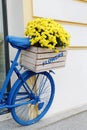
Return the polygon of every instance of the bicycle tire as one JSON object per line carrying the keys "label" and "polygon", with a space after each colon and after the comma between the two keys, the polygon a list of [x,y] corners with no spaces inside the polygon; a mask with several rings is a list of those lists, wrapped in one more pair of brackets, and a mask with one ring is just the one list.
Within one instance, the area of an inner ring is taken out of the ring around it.
{"label": "bicycle tire", "polygon": [[[37,98],[38,96],[38,99],[36,103],[32,103],[23,105],[22,106],[14,107],[11,109],[11,113],[13,117],[16,122],[22,125],[30,125],[37,122],[38,121],[46,114],[50,107],[52,103],[54,96],[55,91],[55,87],[53,79],[49,73],[47,72],[42,72],[40,73],[34,73],[28,74],[24,76],[25,78],[23,79],[27,82],[28,80],[28,85],[32,88],[32,92],[36,95]],[[33,99],[32,94],[26,93],[26,91],[23,85],[24,85],[23,81],[21,79],[18,85],[17,83],[17,85],[15,91],[14,90],[13,95],[11,103],[13,105],[18,103],[22,103],[28,101],[32,101]],[[32,80],[33,80],[35,79],[35,82],[32,82]],[[45,84],[44,88],[43,86],[42,88],[44,82]],[[36,77],[37,77],[39,78],[36,79]],[[21,94],[21,98],[20,96]],[[26,99],[25,97],[26,95]],[[32,115],[33,113],[33,117]],[[32,87],[33,86],[35,87]],[[22,99],[24,100],[21,100]]]}

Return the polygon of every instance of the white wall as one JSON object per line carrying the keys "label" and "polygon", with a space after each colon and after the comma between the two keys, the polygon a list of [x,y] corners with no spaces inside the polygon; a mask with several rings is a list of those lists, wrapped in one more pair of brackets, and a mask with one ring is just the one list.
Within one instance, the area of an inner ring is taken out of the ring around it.
{"label": "white wall", "polygon": [[66,66],[63,68],[62,68],[55,70],[55,75],[52,77],[54,77],[55,85],[55,96],[54,101],[51,108],[48,113],[46,117],[51,116],[54,114],[59,113],[72,109],[76,107],[83,106],[81,105],[87,104],[87,60],[86,62],[87,56],[87,50],[68,50],[68,53],[66,62]]}
{"label": "white wall", "polygon": [[[71,46],[87,46],[87,40],[86,40],[87,38],[86,33],[87,35],[87,12],[86,14],[87,10],[87,3],[78,1],[79,0],[65,0],[67,1],[63,0],[60,1],[56,0],[41,0],[43,1],[39,0],[33,0],[33,15],[39,17],[47,17],[62,21],[66,21],[70,22],[81,23],[82,25],[82,26],[80,26],[76,24],[72,25],[73,24],[64,25],[64,26],[67,30],[68,31],[70,32],[72,38],[71,39]],[[83,27],[83,23],[86,24],[86,26],[84,26]]]}
{"label": "white wall", "polygon": [[[7,10],[8,24],[8,34],[10,35],[22,37],[24,36],[24,24],[23,9],[23,1],[21,0],[7,0]],[[17,50],[15,49],[10,46],[9,45],[10,55],[10,59],[13,59],[15,55]],[[13,79],[12,82],[15,78],[15,77],[11,78]]]}
{"label": "white wall", "polygon": [[24,34],[24,26],[23,11],[23,1],[21,0],[7,0],[7,6],[8,20],[8,30],[10,35],[23,36]]}
{"label": "white wall", "polygon": [[[19,36],[21,36],[19,37],[24,36],[24,26],[23,11],[23,1],[21,0],[7,0],[7,9],[8,23],[8,34],[10,35]],[[10,51],[12,49],[11,47]],[[13,54],[13,51],[12,52]]]}
{"label": "white wall", "polygon": [[60,0],[62,1],[54,0],[32,0],[33,2],[33,10],[34,16],[45,17],[49,17],[57,20],[68,21],[81,23],[85,23],[86,25],[87,21],[87,7],[86,3],[79,0]]}
{"label": "white wall", "polygon": [[[87,105],[87,93],[86,95],[87,89],[87,81],[86,77],[87,71],[87,60],[86,62],[87,56],[87,49],[77,49],[73,50],[68,50],[67,60],[66,62],[66,66],[63,68],[56,69],[55,72],[56,74],[52,77],[54,77],[55,85],[55,97],[51,108],[48,112],[47,116],[46,117],[52,116],[53,114],[60,113],[73,108],[81,106],[85,104]],[[86,4],[87,3],[76,1],[71,1],[73,0],[67,1],[69,0],[65,1],[63,0],[58,3],[58,1],[56,0],[51,0],[49,5],[47,2],[49,3],[49,0],[48,1],[44,0],[43,1],[37,0],[38,1],[33,0],[34,7],[33,8],[33,14],[34,16],[45,17],[50,17],[58,20],[65,21],[69,21],[68,23],[60,22],[67,30],[71,35],[71,46],[87,46],[87,24],[80,24],[82,22],[82,23],[86,23],[86,18],[87,14],[85,13],[81,13],[84,12],[86,9],[87,11]],[[64,10],[67,11],[68,15],[65,15],[66,11],[65,13]],[[78,22],[79,24],[73,23],[71,22]],[[79,11],[78,10],[82,8],[84,9]],[[76,9],[76,6],[78,6],[80,7]],[[65,7],[69,4],[68,8]],[[76,15],[78,15],[78,17],[75,18]],[[68,18],[67,20],[67,16],[71,16]],[[60,3],[60,8],[58,8],[59,6]],[[61,7],[64,5],[64,8]],[[81,22],[80,20],[81,18],[82,20]],[[72,8],[69,7],[72,6]],[[45,5],[47,4],[47,6]],[[74,7],[75,5],[75,9]],[[54,12],[54,16],[53,14]],[[80,13],[77,13],[78,12]],[[69,23],[70,22],[72,23]]]}

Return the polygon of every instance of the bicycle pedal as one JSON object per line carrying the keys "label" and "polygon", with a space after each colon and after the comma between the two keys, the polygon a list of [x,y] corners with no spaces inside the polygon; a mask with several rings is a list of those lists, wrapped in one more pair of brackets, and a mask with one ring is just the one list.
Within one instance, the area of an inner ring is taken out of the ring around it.
{"label": "bicycle pedal", "polygon": [[40,103],[38,105],[38,110],[42,109],[43,105],[44,107],[44,102]]}

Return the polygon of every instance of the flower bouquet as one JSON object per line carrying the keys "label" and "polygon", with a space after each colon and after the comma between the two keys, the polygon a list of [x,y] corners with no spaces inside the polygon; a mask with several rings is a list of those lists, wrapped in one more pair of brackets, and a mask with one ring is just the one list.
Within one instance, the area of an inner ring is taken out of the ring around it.
{"label": "flower bouquet", "polygon": [[58,23],[51,19],[47,18],[38,18],[34,20],[28,22],[26,27],[25,34],[28,37],[30,37],[31,46],[29,50],[23,51],[22,50],[21,57],[21,64],[36,72],[43,71],[51,69],[60,67],[65,65],[66,53],[67,48],[70,44],[70,34]]}

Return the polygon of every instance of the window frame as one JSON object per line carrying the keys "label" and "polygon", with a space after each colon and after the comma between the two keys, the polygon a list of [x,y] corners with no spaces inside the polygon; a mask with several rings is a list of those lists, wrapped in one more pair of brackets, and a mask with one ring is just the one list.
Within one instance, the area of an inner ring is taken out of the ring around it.
{"label": "window frame", "polygon": [[[4,51],[5,57],[5,61],[6,75],[7,75],[10,65],[9,60],[9,46],[5,40],[5,38],[8,34],[8,28],[7,15],[7,5],[6,0],[2,0],[2,11],[3,15],[2,13],[3,19],[3,26],[4,40],[4,49],[5,53]],[[10,84],[10,81],[8,84],[7,91],[10,91],[11,86],[10,88],[11,85]]]}

